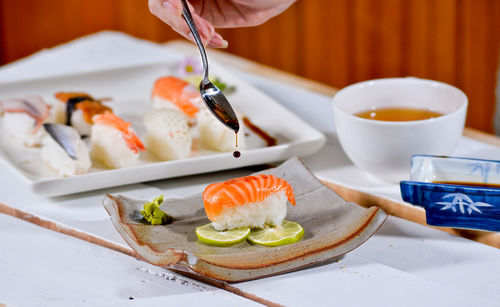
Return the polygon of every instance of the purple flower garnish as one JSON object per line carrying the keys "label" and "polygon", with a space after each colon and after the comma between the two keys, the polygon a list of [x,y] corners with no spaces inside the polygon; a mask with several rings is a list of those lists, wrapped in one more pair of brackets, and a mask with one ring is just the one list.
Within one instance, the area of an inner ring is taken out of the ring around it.
{"label": "purple flower garnish", "polygon": [[192,75],[198,75],[203,73],[203,71],[199,61],[191,57],[186,57],[184,60],[179,63],[178,72],[178,76],[181,78],[185,78]]}

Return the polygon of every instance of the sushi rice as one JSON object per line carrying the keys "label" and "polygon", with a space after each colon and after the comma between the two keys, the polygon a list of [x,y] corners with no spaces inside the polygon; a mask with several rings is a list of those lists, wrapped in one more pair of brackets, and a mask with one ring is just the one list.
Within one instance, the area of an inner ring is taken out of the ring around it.
{"label": "sushi rice", "polygon": [[139,151],[144,151],[145,149],[142,143],[135,133],[130,127],[130,124],[110,112],[107,112],[101,115],[93,116],[94,124],[91,130],[91,143],[90,147],[92,159],[100,162],[110,168],[118,168],[129,167],[135,165],[139,162]]}
{"label": "sushi rice", "polygon": [[0,102],[0,114],[3,114],[1,121],[2,131],[4,142],[8,142],[17,143],[29,147],[40,146],[45,135],[45,131],[41,127],[42,123],[46,122],[51,120],[50,106],[39,96],[28,96],[21,99],[8,99]]}
{"label": "sushi rice", "polygon": [[188,157],[191,150],[192,140],[186,116],[181,112],[175,109],[154,109],[147,113],[144,118],[144,123],[147,130],[146,140],[145,140],[147,149],[160,159],[165,160],[171,160],[182,159]]}
{"label": "sushi rice", "polygon": [[26,114],[22,113],[5,113],[2,119],[2,131],[4,135],[4,141],[15,140],[13,141],[25,146],[32,147],[38,146],[42,145],[42,141],[46,134],[44,130],[39,128],[37,129],[34,128],[36,124],[36,120]]}
{"label": "sushi rice", "polygon": [[[235,136],[234,132],[223,124],[211,113],[207,107],[203,105],[197,115],[197,121],[200,140],[205,148],[217,151],[226,152],[245,149],[245,129],[244,125],[240,125],[240,129],[238,133],[238,147],[236,147]],[[238,118],[241,123],[241,117],[237,111]]]}
{"label": "sushi rice", "polygon": [[41,154],[41,158],[48,166],[48,167],[56,172],[61,176],[68,176],[85,173],[91,168],[91,162],[87,146],[83,140],[81,140],[80,136],[76,130],[68,126],[64,126],[67,130],[65,135],[67,142],[71,144],[75,151],[77,159],[75,160],[71,158],[66,152],[51,136],[47,134],[44,139]]}
{"label": "sushi rice", "polygon": [[258,228],[263,228],[265,224],[276,226],[277,225],[281,225],[287,213],[287,198],[286,193],[281,191],[269,196],[262,201],[248,203],[243,206],[225,207],[222,212],[213,219],[212,224],[215,229],[220,231],[222,230],[239,228],[243,227]]}

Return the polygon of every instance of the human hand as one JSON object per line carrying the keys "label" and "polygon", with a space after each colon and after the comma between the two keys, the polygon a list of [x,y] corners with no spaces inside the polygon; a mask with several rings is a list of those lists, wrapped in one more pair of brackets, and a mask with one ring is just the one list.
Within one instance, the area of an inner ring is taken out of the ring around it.
{"label": "human hand", "polygon": [[[193,19],[197,26],[202,41],[205,46],[220,48],[225,48],[228,44],[219,33],[215,32],[215,27],[222,28],[226,28],[252,26],[260,25],[269,19],[279,14],[289,7],[296,0],[190,0],[188,3]],[[182,16],[182,4],[181,0],[149,0],[149,6],[151,13],[159,18],[170,26],[177,32],[192,41],[195,41],[189,29]]]}

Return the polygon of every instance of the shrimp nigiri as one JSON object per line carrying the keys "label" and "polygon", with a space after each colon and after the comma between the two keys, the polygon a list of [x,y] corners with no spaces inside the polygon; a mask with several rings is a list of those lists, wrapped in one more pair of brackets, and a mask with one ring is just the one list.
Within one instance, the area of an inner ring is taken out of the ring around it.
{"label": "shrimp nigiri", "polygon": [[183,80],[172,76],[160,77],[155,83],[152,94],[153,106],[156,109],[168,108],[167,109],[173,108],[183,112],[188,118],[193,119],[198,112],[201,104],[201,97],[198,91],[194,86]]}
{"label": "shrimp nigiri", "polygon": [[293,190],[290,184],[285,180],[273,175],[258,175],[243,177],[209,185],[205,190],[203,194],[204,205],[207,216],[212,222],[213,227],[217,230],[223,230],[243,227],[262,228],[265,224],[274,225],[281,225],[286,215],[287,209],[287,200],[293,205],[295,205],[295,198]]}
{"label": "shrimp nigiri", "polygon": [[[2,122],[3,131],[13,138],[26,146],[36,146],[41,145],[45,132],[40,126],[49,119],[50,111],[50,106],[39,96],[29,96],[22,99],[9,99],[0,101],[0,113],[4,114]],[[11,138],[6,138],[7,140]]]}
{"label": "shrimp nigiri", "polygon": [[131,128],[131,124],[127,122],[110,112],[106,112],[102,114],[93,117],[94,123],[91,134],[91,156],[93,159],[101,162],[110,168],[119,168],[131,166],[137,164],[139,159],[139,151],[144,151],[145,147],[139,138]]}

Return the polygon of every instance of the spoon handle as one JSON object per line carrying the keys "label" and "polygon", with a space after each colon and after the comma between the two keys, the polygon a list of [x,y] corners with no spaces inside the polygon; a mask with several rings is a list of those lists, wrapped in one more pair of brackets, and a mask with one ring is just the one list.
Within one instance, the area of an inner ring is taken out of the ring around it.
{"label": "spoon handle", "polygon": [[205,49],[200,38],[199,33],[188,6],[186,0],[181,0],[183,5],[183,16],[186,22],[192,33],[196,43],[200,51],[204,72],[203,81],[208,81],[208,61]]}

